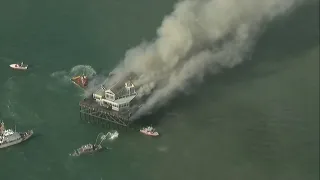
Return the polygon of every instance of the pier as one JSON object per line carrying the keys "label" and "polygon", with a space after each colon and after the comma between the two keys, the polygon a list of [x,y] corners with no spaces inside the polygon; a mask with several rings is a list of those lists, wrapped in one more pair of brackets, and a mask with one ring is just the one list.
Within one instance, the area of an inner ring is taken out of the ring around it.
{"label": "pier", "polygon": [[122,127],[129,127],[133,121],[131,117],[137,111],[140,106],[137,97],[137,93],[133,84],[130,80],[131,75],[127,77],[124,77],[118,81],[106,88],[105,85],[101,85],[95,92],[93,92],[91,96],[82,100],[79,104],[80,108],[80,119],[84,120],[91,123],[97,124],[101,124],[107,126],[116,125],[117,128]]}
{"label": "pier", "polygon": [[116,125],[117,128],[124,127],[129,127],[129,126],[132,122],[132,120],[130,120],[130,112],[128,111],[121,112],[112,110],[111,107],[108,107],[102,106],[92,98],[87,98],[79,102],[80,112],[80,119],[90,123],[99,124],[108,127]]}

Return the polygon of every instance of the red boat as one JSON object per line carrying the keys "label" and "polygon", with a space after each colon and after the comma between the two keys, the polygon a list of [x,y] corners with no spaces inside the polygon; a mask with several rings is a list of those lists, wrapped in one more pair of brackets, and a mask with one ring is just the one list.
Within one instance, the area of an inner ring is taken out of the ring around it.
{"label": "red boat", "polygon": [[80,76],[77,76],[72,78],[71,81],[75,84],[82,88],[86,88],[88,84],[88,77],[84,75]]}

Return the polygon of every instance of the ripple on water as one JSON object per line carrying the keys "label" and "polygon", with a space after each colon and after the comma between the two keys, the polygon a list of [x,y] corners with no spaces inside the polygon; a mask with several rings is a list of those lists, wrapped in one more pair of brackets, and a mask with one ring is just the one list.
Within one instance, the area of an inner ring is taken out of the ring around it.
{"label": "ripple on water", "polygon": [[87,65],[77,65],[73,67],[68,71],[64,70],[61,71],[57,71],[50,74],[50,77],[55,78],[53,79],[57,80],[56,82],[48,84],[47,87],[48,90],[58,92],[67,92],[66,87],[67,85],[68,87],[71,83],[70,79],[75,76],[81,75],[83,74],[89,77],[90,78],[96,75],[96,72],[91,66]]}
{"label": "ripple on water", "polygon": [[[21,96],[23,92],[22,85],[22,83],[18,81],[17,77],[11,77],[7,79],[7,81],[3,84],[4,88],[4,89],[0,96],[1,96],[0,106],[1,116],[6,120],[14,119],[14,123],[20,124],[18,123],[23,123],[27,122],[28,118],[33,120],[27,123],[38,123],[43,121],[43,119],[28,105],[30,104],[24,104],[22,99],[21,101]],[[35,75],[31,75],[30,77],[34,78]],[[8,124],[12,125],[12,122]]]}
{"label": "ripple on water", "polygon": [[160,152],[168,152],[169,148],[166,146],[160,146],[156,148],[158,149],[157,150]]}

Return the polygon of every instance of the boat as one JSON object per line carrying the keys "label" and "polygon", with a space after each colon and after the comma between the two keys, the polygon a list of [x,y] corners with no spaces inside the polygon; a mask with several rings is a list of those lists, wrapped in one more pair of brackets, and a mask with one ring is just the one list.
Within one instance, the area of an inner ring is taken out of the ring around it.
{"label": "boat", "polygon": [[82,88],[86,88],[88,84],[88,77],[84,75],[80,75],[82,76],[76,76],[72,78],[71,79],[72,82],[78,86]]}
{"label": "boat", "polygon": [[77,149],[72,153],[71,152],[70,156],[79,156],[83,154],[89,154],[93,153],[102,149],[102,147],[99,143],[99,145],[92,144],[90,143],[85,145],[84,145]]}
{"label": "boat", "polygon": [[0,148],[4,148],[18,144],[29,139],[33,134],[33,130],[29,130],[25,132],[18,132],[14,131],[11,129],[5,129],[5,124],[4,126],[3,120],[0,125]]}
{"label": "boat", "polygon": [[159,134],[153,127],[150,126],[140,129],[140,132],[146,135],[151,136],[159,136]]}
{"label": "boat", "polygon": [[[106,140],[107,135],[102,134],[104,133],[99,133],[96,139],[95,144],[90,144],[92,143],[86,144],[75,150],[73,151],[75,152],[68,154],[71,156],[79,156],[83,154],[91,154],[98,151],[102,150],[103,148],[101,144],[104,140]],[[98,144],[97,145],[98,139],[101,134],[102,136],[100,138],[100,143]],[[107,149],[109,149],[108,147]]]}
{"label": "boat", "polygon": [[19,64],[12,64],[9,66],[13,69],[20,70],[27,70],[28,69],[28,65],[27,65],[22,62]]}

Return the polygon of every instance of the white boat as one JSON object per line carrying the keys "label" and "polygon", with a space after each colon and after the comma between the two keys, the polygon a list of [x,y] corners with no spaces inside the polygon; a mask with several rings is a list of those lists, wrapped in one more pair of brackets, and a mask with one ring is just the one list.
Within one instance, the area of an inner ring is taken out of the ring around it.
{"label": "white boat", "polygon": [[22,62],[23,63],[17,64],[12,64],[9,66],[13,69],[22,70],[27,70],[28,69],[28,65],[27,65]]}
{"label": "white boat", "polygon": [[33,134],[33,130],[29,130],[25,132],[18,132],[14,131],[11,129],[6,129],[3,122],[1,122],[0,127],[0,148],[5,148],[13,145],[18,144],[29,139]]}
{"label": "white boat", "polygon": [[159,134],[153,127],[150,126],[140,129],[140,132],[146,135],[151,136],[158,136]]}

